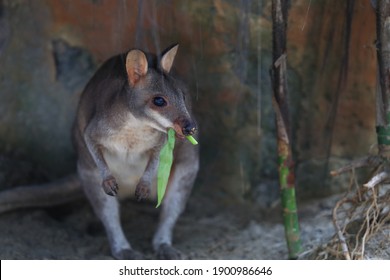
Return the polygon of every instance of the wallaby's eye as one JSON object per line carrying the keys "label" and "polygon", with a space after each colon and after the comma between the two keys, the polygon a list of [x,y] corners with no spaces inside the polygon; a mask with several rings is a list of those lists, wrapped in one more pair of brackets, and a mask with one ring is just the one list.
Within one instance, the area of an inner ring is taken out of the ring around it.
{"label": "wallaby's eye", "polygon": [[163,97],[157,96],[158,97],[154,97],[153,100],[153,104],[158,107],[163,107],[167,105],[167,103],[165,99]]}

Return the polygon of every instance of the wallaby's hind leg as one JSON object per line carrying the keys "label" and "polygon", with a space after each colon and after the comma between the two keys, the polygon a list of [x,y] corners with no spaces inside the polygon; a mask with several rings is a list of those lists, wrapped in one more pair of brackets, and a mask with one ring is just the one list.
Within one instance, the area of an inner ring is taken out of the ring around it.
{"label": "wallaby's hind leg", "polygon": [[182,259],[182,254],[172,246],[172,239],[173,229],[180,215],[184,209],[194,183],[198,169],[197,157],[189,162],[184,159],[173,166],[166,195],[165,196],[163,201],[159,224],[153,240],[153,246],[159,259]]}
{"label": "wallaby's hind leg", "polygon": [[81,172],[79,173],[84,174],[81,179],[85,193],[90,201],[95,213],[99,218],[103,224],[107,234],[112,254],[117,259],[143,259],[143,255],[140,253],[132,249],[124,234],[120,221],[120,214],[119,203],[116,197],[107,195],[103,190],[101,186],[101,182],[97,182],[96,176],[91,176],[85,175],[87,172]]}

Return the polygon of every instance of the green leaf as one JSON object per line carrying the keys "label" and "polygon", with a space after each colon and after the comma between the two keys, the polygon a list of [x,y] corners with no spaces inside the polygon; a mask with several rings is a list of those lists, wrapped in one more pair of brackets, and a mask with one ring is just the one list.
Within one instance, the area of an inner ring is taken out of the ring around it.
{"label": "green leaf", "polygon": [[156,208],[159,207],[165,194],[166,189],[170,174],[172,164],[173,160],[173,151],[175,143],[175,132],[171,127],[168,131],[168,139],[166,143],[163,147],[160,152],[158,169],[157,176],[157,204]]}

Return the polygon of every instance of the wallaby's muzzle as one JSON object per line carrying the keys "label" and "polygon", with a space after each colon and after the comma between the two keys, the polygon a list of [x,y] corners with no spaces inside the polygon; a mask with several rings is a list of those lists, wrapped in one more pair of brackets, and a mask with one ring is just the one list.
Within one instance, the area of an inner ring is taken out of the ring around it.
{"label": "wallaby's muzzle", "polygon": [[187,119],[179,119],[175,122],[174,127],[175,132],[176,130],[176,134],[179,138],[183,138],[186,136],[193,135],[196,133],[197,129],[196,124],[194,121]]}
{"label": "wallaby's muzzle", "polygon": [[191,122],[187,122],[185,126],[183,128],[182,126],[182,131],[185,136],[191,135],[195,134],[196,130],[197,130],[196,125],[195,123]]}

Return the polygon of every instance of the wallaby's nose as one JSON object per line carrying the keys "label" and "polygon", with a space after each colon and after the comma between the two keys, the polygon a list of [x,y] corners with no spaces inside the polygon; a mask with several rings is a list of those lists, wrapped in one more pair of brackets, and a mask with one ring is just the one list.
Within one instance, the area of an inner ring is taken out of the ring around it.
{"label": "wallaby's nose", "polygon": [[192,135],[196,132],[196,127],[195,123],[194,123],[187,121],[184,126],[183,125],[182,131],[185,136]]}

